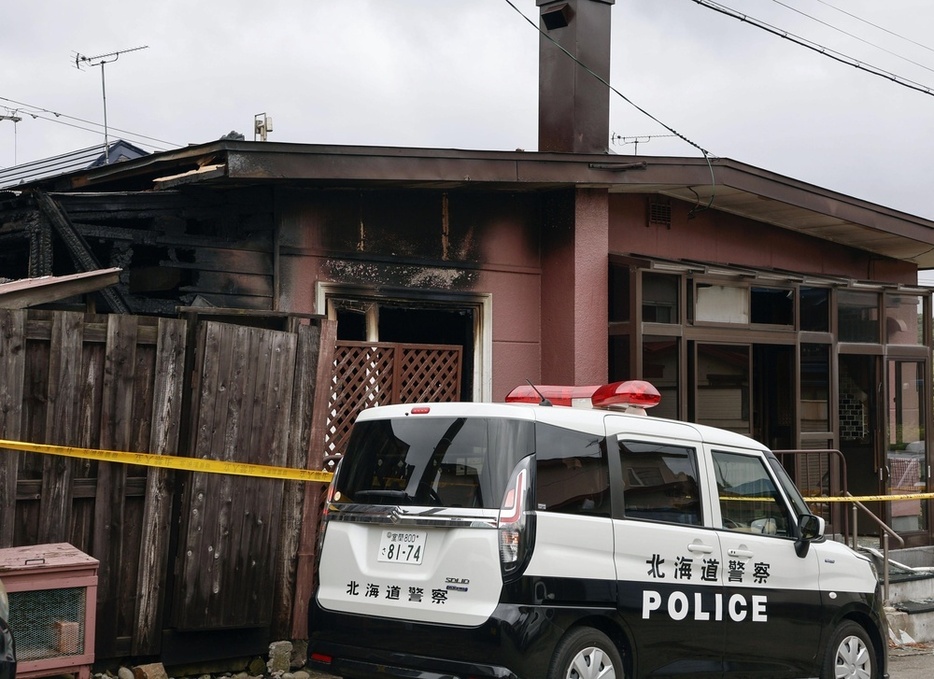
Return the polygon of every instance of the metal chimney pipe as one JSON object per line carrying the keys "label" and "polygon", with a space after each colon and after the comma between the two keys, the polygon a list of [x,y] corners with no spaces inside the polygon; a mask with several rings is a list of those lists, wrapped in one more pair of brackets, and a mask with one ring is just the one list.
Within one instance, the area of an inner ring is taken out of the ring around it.
{"label": "metal chimney pipe", "polygon": [[540,27],[544,34],[540,38],[539,84],[539,152],[607,153],[609,145],[609,91],[606,86],[563,52],[562,48],[603,79],[609,82],[610,66],[611,8],[616,0],[536,0],[541,12]]}

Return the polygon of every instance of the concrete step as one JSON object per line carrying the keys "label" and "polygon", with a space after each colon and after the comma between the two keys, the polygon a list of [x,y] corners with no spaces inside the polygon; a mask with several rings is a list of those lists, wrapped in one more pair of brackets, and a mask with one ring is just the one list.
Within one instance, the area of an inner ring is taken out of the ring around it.
{"label": "concrete step", "polygon": [[[891,640],[898,645],[934,642],[934,547],[921,547],[890,551],[888,568],[889,576],[889,587],[886,614],[889,624]],[[873,557],[881,573],[881,553],[873,549],[867,550]]]}

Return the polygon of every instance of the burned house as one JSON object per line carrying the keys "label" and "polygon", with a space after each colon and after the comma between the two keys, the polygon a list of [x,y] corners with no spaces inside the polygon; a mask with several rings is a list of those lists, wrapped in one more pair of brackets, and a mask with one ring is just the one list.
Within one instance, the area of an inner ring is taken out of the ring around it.
{"label": "burned house", "polygon": [[[934,223],[729,159],[608,155],[608,92],[564,56],[558,44],[608,76],[611,0],[540,1],[543,28],[557,43],[542,38],[539,152],[339,146],[221,140],[29,182],[0,192],[0,272],[10,279],[119,267],[119,284],[57,303],[53,308],[171,318],[187,313],[237,316],[259,326],[278,328],[290,318],[325,318],[337,324],[332,393],[353,395],[347,408],[418,398],[500,399],[513,387],[526,382],[588,384],[627,378],[650,379],[664,395],[657,413],[743,432],[777,449],[822,451],[820,457],[790,463],[802,489],[815,495],[845,488],[854,493],[905,493],[931,489],[931,309],[929,292],[918,285],[918,269],[934,267]],[[908,543],[929,544],[933,538],[930,501],[879,504],[876,510]],[[407,364],[407,378],[377,396],[368,386],[378,362],[389,370]],[[340,451],[341,430],[333,427],[309,444],[321,455]],[[838,450],[848,472],[845,480],[823,452]],[[593,40],[577,41],[577,30],[592,32]],[[242,628],[270,622],[238,619]]]}

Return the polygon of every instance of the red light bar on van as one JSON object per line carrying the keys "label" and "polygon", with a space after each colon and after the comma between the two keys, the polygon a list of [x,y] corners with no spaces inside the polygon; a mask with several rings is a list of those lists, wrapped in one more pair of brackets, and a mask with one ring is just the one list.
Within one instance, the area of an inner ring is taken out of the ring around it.
{"label": "red light bar on van", "polygon": [[579,387],[548,385],[535,386],[527,385],[518,386],[509,393],[505,399],[507,403],[530,403],[539,404],[546,400],[553,405],[604,408],[616,407],[646,409],[659,404],[661,398],[660,393],[651,383],[639,379],[597,386],[583,386]]}
{"label": "red light bar on van", "polygon": [[659,404],[661,396],[657,389],[651,383],[640,380],[631,380],[629,381],[613,383],[600,387],[592,397],[593,407],[610,407],[615,405],[640,407],[644,409],[653,407]]}
{"label": "red light bar on van", "polygon": [[597,386],[568,386],[546,385],[535,386],[529,385],[522,385],[513,389],[505,399],[507,403],[527,403],[540,404],[545,398],[553,405],[570,406],[574,405],[590,407],[593,394],[601,387]]}

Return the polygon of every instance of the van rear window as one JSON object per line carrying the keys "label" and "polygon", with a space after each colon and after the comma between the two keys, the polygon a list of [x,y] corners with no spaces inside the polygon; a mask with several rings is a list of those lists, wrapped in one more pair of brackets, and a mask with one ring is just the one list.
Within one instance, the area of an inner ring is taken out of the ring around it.
{"label": "van rear window", "polygon": [[499,418],[471,418],[410,417],[356,422],[336,483],[340,502],[349,503],[481,508],[496,509],[500,506],[508,479],[517,462],[534,451],[534,426],[532,422]]}

